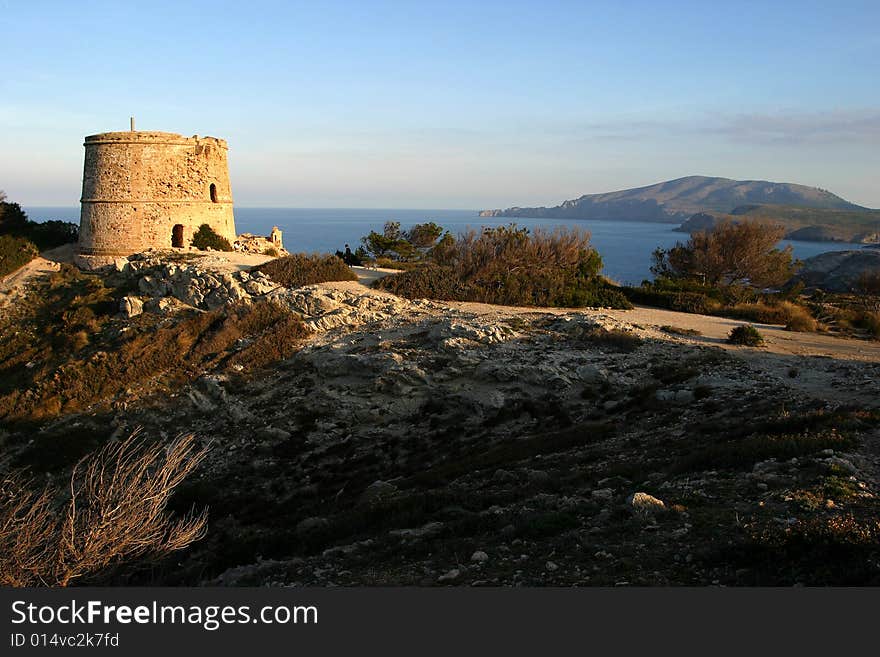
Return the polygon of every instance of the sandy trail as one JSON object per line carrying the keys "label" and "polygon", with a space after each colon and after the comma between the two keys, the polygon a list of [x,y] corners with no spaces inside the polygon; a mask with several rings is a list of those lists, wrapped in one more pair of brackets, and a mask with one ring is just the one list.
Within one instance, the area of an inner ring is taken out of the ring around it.
{"label": "sandy trail", "polygon": [[[448,301],[445,306],[485,317],[501,319],[515,316],[578,313],[607,315],[637,326],[649,337],[660,337],[688,343],[716,346],[740,353],[759,355],[769,353],[790,356],[827,358],[873,362],[880,362],[880,342],[820,334],[791,332],[778,325],[754,324],[765,338],[765,345],[755,350],[726,344],[726,338],[732,328],[749,322],[721,317],[692,314],[641,306],[631,310],[548,308],[501,306],[480,303]],[[329,287],[362,293],[366,291],[371,294],[387,294],[367,287],[376,279],[394,272],[390,270],[370,270],[355,268],[359,276],[359,282],[337,282],[324,284]],[[662,325],[699,331],[701,335],[695,336],[672,335],[659,329]]]}
{"label": "sandy trail", "polygon": [[60,269],[62,263],[73,263],[74,244],[69,244],[43,252],[33,260],[14,272],[0,279],[0,312],[6,306],[11,303],[26,291],[28,283],[36,277],[45,276]]}

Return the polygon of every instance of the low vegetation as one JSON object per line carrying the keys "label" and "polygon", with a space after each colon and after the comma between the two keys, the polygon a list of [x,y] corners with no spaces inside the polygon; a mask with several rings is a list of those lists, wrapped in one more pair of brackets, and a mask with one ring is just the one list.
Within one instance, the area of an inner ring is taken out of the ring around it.
{"label": "low vegetation", "polygon": [[632,306],[619,291],[599,275],[602,264],[599,254],[590,246],[588,233],[577,229],[548,231],[537,228],[534,232],[512,225],[471,231],[454,238],[447,234],[429,250],[426,264],[413,270],[383,278],[376,282],[375,287],[409,298],[427,298],[523,306],[602,307],[627,308]]}
{"label": "low vegetation", "polygon": [[357,281],[357,275],[339,258],[333,255],[323,255],[291,254],[291,255],[275,259],[256,267],[254,271],[262,271],[278,284],[290,288],[294,288],[331,281]]}
{"label": "low vegetation", "polygon": [[725,308],[723,313],[725,316],[759,323],[784,325],[787,330],[799,332],[813,332],[817,330],[818,323],[812,316],[807,308],[789,301],[778,301],[774,304],[770,304],[763,301],[752,303],[741,303]]}
{"label": "low vegetation", "polygon": [[0,332],[7,338],[0,342],[0,422],[13,423],[40,421],[88,408],[98,411],[131,396],[172,390],[207,371],[230,369],[248,371],[290,356],[310,333],[299,316],[267,300],[247,305],[233,305],[209,312],[183,312],[171,320],[147,313],[124,325],[117,317],[119,299],[128,292],[121,281],[78,272],[74,267],[65,266],[19,304],[17,313],[0,321]]}
{"label": "low vegetation", "polygon": [[195,247],[201,250],[206,250],[211,249],[215,251],[219,251],[230,252],[234,249],[227,239],[218,234],[207,224],[202,224],[194,235],[191,244]]}
{"label": "low vegetation", "polygon": [[735,318],[757,323],[783,325],[787,330],[801,332],[833,331],[852,336],[880,337],[880,325],[876,319],[880,298],[872,291],[880,288],[870,275],[863,276],[860,285],[863,295],[830,294],[817,290],[805,296],[802,283],[769,290],[765,286],[779,287],[799,264],[791,259],[790,251],[771,248],[780,235],[779,227],[758,223],[735,224],[724,222],[710,230],[694,234],[688,243],[655,252],[653,271],[657,277],[654,281],[644,281],[640,286],[621,288],[630,301],[677,311]]}
{"label": "low vegetation", "polygon": [[29,262],[40,253],[35,244],[26,238],[7,235],[0,235],[0,277],[5,276],[15,271]]}
{"label": "low vegetation", "polygon": [[664,332],[675,335],[688,336],[699,336],[703,334],[699,330],[670,325],[661,325],[660,330]]}
{"label": "low vegetation", "polygon": [[751,325],[740,325],[733,328],[728,335],[727,341],[729,344],[754,347],[762,345],[764,341],[763,337],[757,329]]}
{"label": "low vegetation", "polygon": [[0,585],[19,587],[48,586],[67,586],[77,582],[93,582],[124,565],[133,566],[160,559],[201,539],[207,530],[207,514],[191,512],[178,519],[167,512],[168,501],[174,491],[207,455],[207,448],[197,446],[193,435],[181,436],[167,445],[160,442],[148,443],[136,434],[124,440],[108,443],[75,465],[67,483],[40,487],[19,470],[3,475],[0,484]]}

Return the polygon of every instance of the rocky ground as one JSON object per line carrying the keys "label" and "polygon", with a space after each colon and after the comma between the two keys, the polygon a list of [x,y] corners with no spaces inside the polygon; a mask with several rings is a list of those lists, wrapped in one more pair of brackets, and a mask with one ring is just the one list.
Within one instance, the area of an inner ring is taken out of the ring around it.
{"label": "rocky ground", "polygon": [[[173,560],[114,583],[261,585],[647,585],[880,583],[878,492],[880,362],[721,347],[714,341],[631,319],[623,312],[480,308],[401,299],[351,284],[325,284],[288,291],[249,273],[213,273],[200,264],[149,263],[128,267],[133,289],[123,302],[124,313],[159,312],[170,318],[242,299],[268,298],[303,317],[313,334],[292,357],[254,373],[208,370],[169,396],[150,395],[116,404],[108,414],[81,413],[60,417],[43,431],[122,435],[140,425],[156,437],[191,431],[213,446],[207,461],[179,490],[175,508],[209,507],[209,536]],[[25,452],[34,445],[13,432],[5,445]]]}

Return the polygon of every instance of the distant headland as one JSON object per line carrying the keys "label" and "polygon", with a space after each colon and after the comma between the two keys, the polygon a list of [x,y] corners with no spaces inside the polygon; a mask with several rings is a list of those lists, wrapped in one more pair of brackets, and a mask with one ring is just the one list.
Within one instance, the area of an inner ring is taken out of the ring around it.
{"label": "distant headland", "polygon": [[824,189],[795,184],[764,181],[742,181],[719,177],[689,176],[648,186],[605,193],[585,195],[553,207],[517,207],[480,211],[481,217],[519,217],[596,220],[641,221],[664,223],[681,223],[682,231],[704,228],[723,218],[732,218],[737,221],[757,219],[782,223],[789,232],[788,237],[809,241],[846,241],[872,243],[880,242],[880,212],[854,204]]}

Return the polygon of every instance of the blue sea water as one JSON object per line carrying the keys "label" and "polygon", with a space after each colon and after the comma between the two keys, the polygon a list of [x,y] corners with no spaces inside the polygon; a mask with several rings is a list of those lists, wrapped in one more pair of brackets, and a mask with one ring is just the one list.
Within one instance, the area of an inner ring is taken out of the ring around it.
{"label": "blue sea water", "polygon": [[[455,234],[469,228],[503,225],[515,221],[518,225],[528,227],[578,226],[590,232],[593,244],[601,254],[605,265],[603,274],[619,282],[635,284],[650,278],[651,253],[658,247],[666,248],[686,239],[688,235],[673,231],[677,224],[661,224],[648,222],[561,220],[518,218],[514,219],[479,217],[476,210],[354,209],[260,208],[235,207],[236,227],[239,233],[268,234],[274,225],[282,229],[285,248],[293,252],[332,252],[343,249],[346,243],[355,249],[361,238],[371,230],[381,231],[384,221],[399,221],[404,229],[416,223],[434,221]],[[860,244],[833,242],[809,242],[784,240],[783,245],[792,245],[795,257],[804,259],[823,252],[863,248]],[[25,207],[30,219],[41,221],[54,219],[79,222],[79,207]]]}

